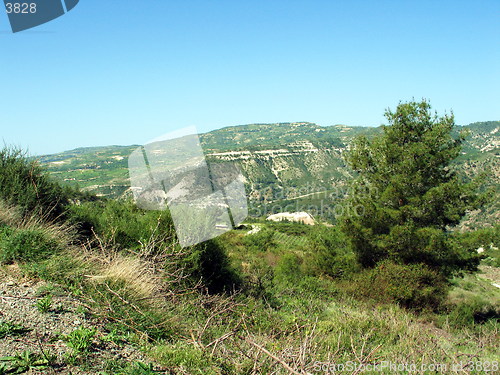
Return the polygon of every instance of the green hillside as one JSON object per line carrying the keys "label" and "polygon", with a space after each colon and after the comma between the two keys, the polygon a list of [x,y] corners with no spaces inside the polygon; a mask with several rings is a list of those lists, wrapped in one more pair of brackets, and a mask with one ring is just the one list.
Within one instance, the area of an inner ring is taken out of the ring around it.
{"label": "green hillside", "polygon": [[[475,188],[447,173],[449,168],[458,168],[465,178],[487,172],[482,188],[498,187],[496,130],[487,124],[474,124],[464,152],[454,164],[450,164],[458,152],[446,118],[426,129],[422,121],[416,131],[423,129],[433,136],[407,141],[412,132],[412,116],[367,143],[370,152],[351,142],[355,134],[381,131],[377,128],[349,128],[337,125],[323,130],[313,124],[254,125],[223,129],[201,136],[210,159],[236,161],[244,171],[254,208],[275,204],[277,211],[298,202],[319,206],[363,199],[369,212],[356,218],[345,215],[338,225],[272,222],[258,218],[211,240],[181,248],[170,211],[143,210],[127,199],[104,199],[60,186],[31,158],[9,147],[0,152],[0,351],[0,374],[20,373],[123,374],[272,374],[359,373],[378,365],[382,374],[406,373],[473,374],[498,372],[498,340],[500,309],[500,226],[488,227],[484,216],[498,214],[491,200],[487,211],[466,218],[467,226],[481,225],[486,228],[464,232],[450,231],[442,223],[458,223],[467,208],[476,202]],[[42,158],[51,174],[67,184],[81,183],[86,189],[110,196],[127,196],[127,157],[136,146],[78,149]],[[375,180],[381,193],[367,194],[359,190],[342,200],[353,173],[345,166],[341,155],[351,143],[350,165],[358,171],[357,184]],[[370,168],[365,174],[352,159],[352,155],[377,155],[376,162],[362,164]],[[419,105],[425,109],[426,102],[398,106],[400,114]],[[248,131],[246,138],[236,139],[234,148],[228,148],[241,129]],[[390,365],[412,364],[412,371],[393,369]],[[434,171],[424,183],[414,181],[430,169]],[[366,248],[375,256],[371,265],[365,261]],[[413,186],[426,188],[427,192],[408,192]],[[332,368],[336,365],[355,364],[357,368]],[[398,148],[391,154],[384,153],[394,144]],[[399,182],[406,183],[394,199]],[[440,163],[443,148],[449,159]],[[445,129],[445,137],[433,131]],[[314,189],[329,188],[319,195]],[[385,184],[386,176],[397,177]]]}
{"label": "green hillside", "polygon": [[[353,173],[346,165],[342,155],[354,137],[360,134],[370,135],[380,132],[381,128],[363,127],[352,127],[341,125],[322,127],[312,123],[302,122],[298,123],[257,124],[228,127],[200,135],[201,144],[209,161],[233,161],[239,165],[246,179],[252,215],[257,216],[282,211],[284,207],[297,211],[303,210],[327,220],[335,221],[335,215],[344,208],[336,206],[346,194],[348,181],[353,177]],[[109,146],[105,147],[82,148],[57,154],[41,156],[40,161],[58,181],[79,186],[85,190],[100,195],[116,198],[130,195],[127,165],[127,158],[137,146]],[[494,189],[496,198],[481,211],[471,213],[464,221],[463,227],[476,228],[499,220],[498,208],[500,179],[499,158],[499,135],[500,121],[490,121],[455,127],[457,131],[467,129],[470,133],[464,145],[462,155],[456,160],[456,167],[463,175],[471,178],[485,174],[484,188]]]}

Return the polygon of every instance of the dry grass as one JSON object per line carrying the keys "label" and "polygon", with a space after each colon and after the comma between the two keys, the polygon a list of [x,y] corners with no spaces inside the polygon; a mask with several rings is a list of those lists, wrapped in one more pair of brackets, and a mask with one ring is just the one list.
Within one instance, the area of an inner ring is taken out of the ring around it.
{"label": "dry grass", "polygon": [[23,218],[18,207],[8,205],[0,199],[0,222],[13,228],[25,230],[34,230],[42,232],[48,238],[53,239],[63,247],[67,247],[70,248],[76,237],[76,231],[74,227],[67,224],[56,223],[34,214]]}
{"label": "dry grass", "polygon": [[159,285],[159,281],[158,276],[151,271],[151,266],[146,262],[140,259],[132,257],[128,257],[118,254],[114,254],[103,262],[102,258],[99,259],[100,263],[100,268],[98,274],[88,276],[89,279],[96,282],[111,282],[115,285],[123,285],[123,287],[133,293],[136,298],[148,298],[152,296],[157,292]]}
{"label": "dry grass", "polygon": [[4,201],[0,200],[0,223],[7,225],[17,227],[22,220],[20,212],[17,208],[6,204]]}

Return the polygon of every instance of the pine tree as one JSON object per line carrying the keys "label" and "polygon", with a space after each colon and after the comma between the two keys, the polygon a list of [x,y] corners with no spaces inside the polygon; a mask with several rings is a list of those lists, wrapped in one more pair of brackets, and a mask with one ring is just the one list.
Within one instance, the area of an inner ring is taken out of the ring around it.
{"label": "pine tree", "polygon": [[432,113],[430,104],[424,100],[420,102],[399,103],[395,112],[388,110],[384,113],[389,125],[383,127],[383,133],[371,139],[359,137],[353,142],[346,158],[347,162],[360,175],[353,184],[352,194],[348,197],[349,204],[357,208],[358,214],[345,215],[341,221],[341,228],[348,237],[361,265],[365,267],[372,267],[382,260],[387,259],[404,264],[422,263],[447,275],[461,269],[475,269],[478,261],[474,254],[463,252],[450,238],[449,229],[457,224],[468,210],[477,207],[479,200],[475,182],[464,182],[451,168],[451,163],[459,154],[466,134],[462,133],[454,137],[454,114],[441,116]]}

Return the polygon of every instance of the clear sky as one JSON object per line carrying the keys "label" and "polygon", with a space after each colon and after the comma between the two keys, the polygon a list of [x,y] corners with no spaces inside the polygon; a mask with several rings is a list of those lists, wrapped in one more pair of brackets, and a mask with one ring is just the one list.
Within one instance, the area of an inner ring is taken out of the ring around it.
{"label": "clear sky", "polygon": [[453,110],[458,124],[500,119],[500,0],[365,1],[353,0],[80,0],[80,4],[61,18],[27,31],[12,35],[6,13],[0,13],[0,136],[6,144],[28,148],[32,154],[52,153],[83,146],[142,143],[175,129],[195,125],[202,132],[226,126],[262,122],[309,121],[325,126],[335,124],[377,126],[384,122],[383,113],[387,107],[394,108],[400,100],[427,98],[438,112]]}

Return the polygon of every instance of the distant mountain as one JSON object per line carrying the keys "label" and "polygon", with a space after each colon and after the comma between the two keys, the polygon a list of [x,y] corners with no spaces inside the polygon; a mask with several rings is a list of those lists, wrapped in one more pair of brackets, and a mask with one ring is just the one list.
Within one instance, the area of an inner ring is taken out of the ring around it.
{"label": "distant mountain", "polygon": [[[340,204],[347,191],[347,182],[353,177],[353,173],[345,164],[342,155],[354,137],[360,134],[372,135],[381,131],[381,127],[352,127],[341,125],[322,127],[312,123],[301,122],[297,123],[256,124],[227,127],[200,135],[200,141],[209,161],[233,161],[239,165],[245,177],[253,215],[257,216],[282,211],[307,211],[331,220],[345,208]],[[41,156],[40,160],[56,179],[64,183],[77,184],[84,189],[103,196],[118,197],[130,195],[127,158],[137,146],[108,146],[102,147],[82,148],[57,154]],[[500,171],[499,161],[500,155],[500,121],[490,121],[455,127],[457,132],[465,129],[470,133],[464,145],[462,153],[455,163],[457,170],[465,176],[472,178],[484,173],[486,177],[483,188],[494,189],[495,199],[481,211],[471,213],[463,222],[463,228],[473,228],[490,224],[500,219],[499,201]]]}

